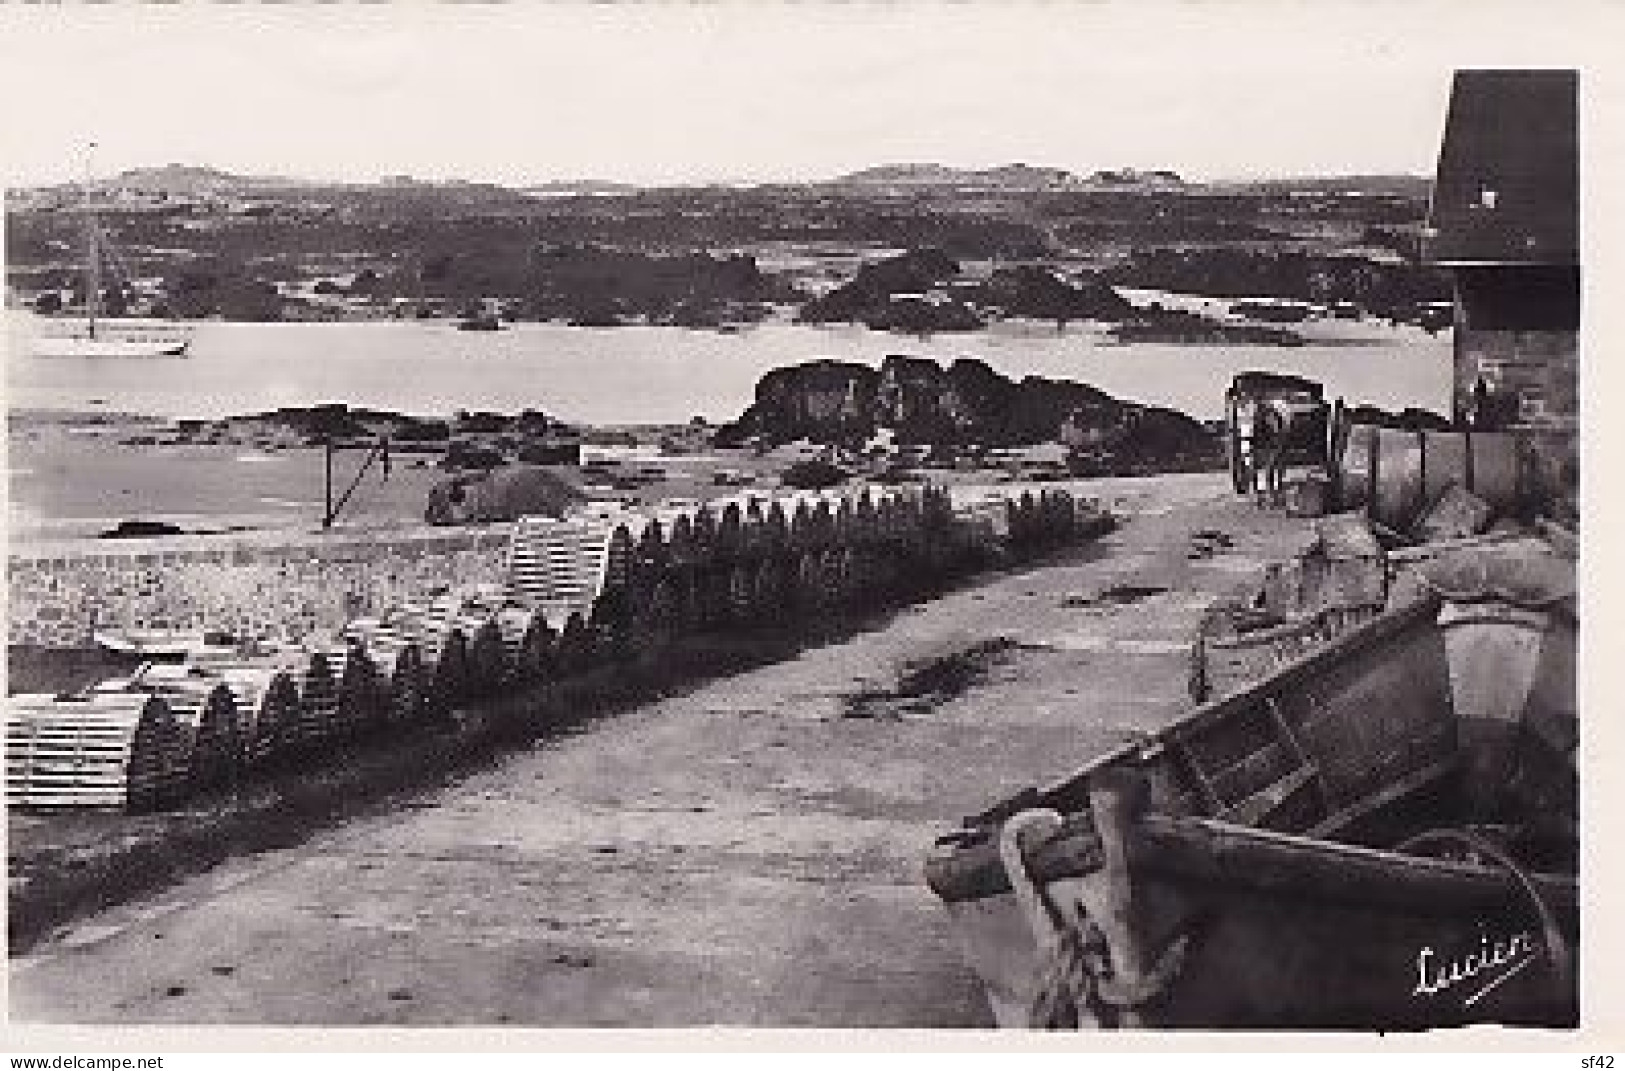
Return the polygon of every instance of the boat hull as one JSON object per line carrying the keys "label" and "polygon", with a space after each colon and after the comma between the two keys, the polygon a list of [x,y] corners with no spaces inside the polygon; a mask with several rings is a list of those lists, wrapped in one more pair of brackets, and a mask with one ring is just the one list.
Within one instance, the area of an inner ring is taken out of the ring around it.
{"label": "boat hull", "polygon": [[[1165,986],[1133,1008],[1133,1023],[1113,1022],[1117,1008],[1081,1009],[1079,1026],[1095,1027],[1408,1030],[1485,1023],[1572,1028],[1579,1018],[1571,961],[1560,970],[1539,913],[1505,873],[1390,853],[1265,834],[1233,827],[1223,830],[1166,822],[1135,846],[1127,874],[1134,928],[1154,955],[1184,941],[1178,961]],[[945,904],[963,955],[978,975],[999,1026],[1026,1028],[1048,965],[1016,896],[1007,893]],[[1577,941],[1577,893],[1572,879],[1542,878],[1539,884],[1557,926],[1558,957],[1570,956]],[[1052,903],[1091,897],[1087,878],[1050,882],[1045,891]]]}
{"label": "boat hull", "polygon": [[35,338],[32,348],[34,356],[44,358],[157,358],[186,356],[189,340],[51,337]]}
{"label": "boat hull", "polygon": [[[1118,749],[1060,782],[1010,798],[941,840],[926,866],[926,881],[950,913],[965,960],[983,983],[996,1019],[1004,1026],[1267,1028],[1413,1029],[1483,1022],[1567,1027],[1578,1017],[1571,965],[1579,918],[1570,833],[1561,821],[1502,827],[1507,845],[1485,842],[1470,824],[1486,820],[1472,801],[1485,794],[1472,714],[1450,687],[1464,644],[1447,642],[1433,597],[1395,608],[1277,669],[1253,685],[1202,706],[1147,740]],[[1527,697],[1562,691],[1563,673],[1538,671],[1507,701],[1522,712]],[[1505,628],[1472,640],[1473,653],[1507,662]],[[1500,792],[1506,813],[1530,817],[1539,794]],[[1101,992],[1100,977],[1133,997],[1086,1007],[1076,993]],[[1532,879],[1508,848],[1556,872]],[[1089,941],[1097,942],[1088,980],[1075,981]],[[1473,863],[1430,858],[1441,845]]]}

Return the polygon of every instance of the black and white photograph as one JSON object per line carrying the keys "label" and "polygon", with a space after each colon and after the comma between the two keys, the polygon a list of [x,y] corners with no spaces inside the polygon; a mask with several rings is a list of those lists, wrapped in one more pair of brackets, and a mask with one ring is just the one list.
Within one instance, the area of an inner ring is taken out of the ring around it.
{"label": "black and white photograph", "polygon": [[1571,21],[1509,6],[1349,4],[74,4],[0,4],[5,305],[7,1018],[12,1029],[166,1027],[893,1031],[1416,1037],[1482,1024],[1558,1045],[1610,1020],[1594,989],[1597,798],[1595,594],[1581,585],[1582,411],[1595,402],[1590,152],[1607,134],[1588,117],[1607,85],[1583,45],[1614,19],[1576,3]]}

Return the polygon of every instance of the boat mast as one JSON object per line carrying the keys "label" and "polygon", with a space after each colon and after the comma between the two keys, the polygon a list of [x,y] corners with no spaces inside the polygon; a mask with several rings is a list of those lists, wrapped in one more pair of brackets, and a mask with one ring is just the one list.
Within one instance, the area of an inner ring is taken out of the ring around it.
{"label": "boat mast", "polygon": [[96,318],[100,308],[101,296],[100,249],[99,225],[92,204],[91,179],[91,155],[97,144],[91,141],[86,150],[82,206],[86,239],[86,304],[88,337],[94,340],[96,331]]}

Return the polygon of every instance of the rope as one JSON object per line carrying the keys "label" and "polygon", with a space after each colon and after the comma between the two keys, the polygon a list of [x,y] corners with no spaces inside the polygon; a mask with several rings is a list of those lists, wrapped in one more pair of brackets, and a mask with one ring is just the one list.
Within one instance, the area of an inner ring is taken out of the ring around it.
{"label": "rope", "polygon": [[1466,829],[1442,828],[1421,833],[1400,843],[1395,849],[1404,852],[1420,846],[1456,842],[1494,861],[1514,877],[1535,909],[1543,931],[1545,945],[1560,991],[1567,991],[1572,983],[1572,953],[1562,933],[1553,910],[1541,893],[1528,872],[1502,848],[1483,836]]}
{"label": "rope", "polygon": [[1064,1029],[1077,1027],[1086,1008],[1102,1021],[1117,1019],[1154,999],[1170,985],[1183,966],[1191,935],[1183,934],[1170,943],[1144,977],[1131,984],[1117,977],[1112,967],[1108,942],[1099,927],[1085,916],[1077,924],[1059,908],[1028,870],[1021,842],[1028,830],[1040,830],[1042,835],[1051,835],[1060,829],[1063,819],[1055,810],[1024,810],[1006,821],[999,835],[998,851],[1017,901],[1035,937],[1040,964],[1033,996],[1028,1007],[1027,1026],[1040,1029]]}

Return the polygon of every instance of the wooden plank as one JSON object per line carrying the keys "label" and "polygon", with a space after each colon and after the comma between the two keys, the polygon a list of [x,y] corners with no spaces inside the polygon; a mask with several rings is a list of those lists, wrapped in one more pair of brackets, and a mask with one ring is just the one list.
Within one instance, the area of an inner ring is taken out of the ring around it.
{"label": "wooden plank", "polygon": [[1458,760],[1453,756],[1427,765],[1395,779],[1387,786],[1339,809],[1305,831],[1305,835],[1314,838],[1332,838],[1359,820],[1438,781],[1455,769]]}
{"label": "wooden plank", "polygon": [[1262,825],[1268,817],[1285,804],[1312,787],[1316,774],[1312,769],[1298,768],[1284,777],[1236,803],[1216,816],[1225,821],[1246,826]]}
{"label": "wooden plank", "polygon": [[[1130,842],[1134,869],[1214,886],[1241,887],[1324,902],[1356,903],[1366,907],[1394,907],[1426,914],[1458,917],[1464,912],[1523,904],[1526,895],[1512,876],[1500,868],[1438,860],[1201,819],[1148,815],[1139,823]],[[1573,875],[1535,874],[1530,877],[1543,898],[1562,917],[1573,919],[1578,910],[1578,882]]]}
{"label": "wooden plank", "polygon": [[1263,787],[1277,782],[1291,771],[1304,768],[1301,763],[1296,762],[1289,748],[1281,741],[1273,741],[1223,769],[1207,774],[1207,779],[1220,799],[1228,805],[1251,797]]}
{"label": "wooden plank", "polygon": [[1166,741],[1170,751],[1178,761],[1178,765],[1188,773],[1202,800],[1205,809],[1211,813],[1221,809],[1225,802],[1209,779],[1189,747],[1179,738],[1170,736]]}

